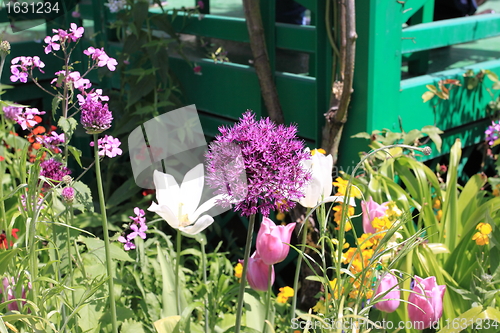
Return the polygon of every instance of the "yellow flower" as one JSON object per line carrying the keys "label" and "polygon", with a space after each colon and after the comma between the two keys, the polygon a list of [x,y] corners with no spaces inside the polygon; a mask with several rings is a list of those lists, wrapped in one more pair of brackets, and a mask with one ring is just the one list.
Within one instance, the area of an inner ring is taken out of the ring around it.
{"label": "yellow flower", "polygon": [[399,209],[394,201],[392,201],[386,204],[388,208],[386,212],[387,217],[392,221],[398,220],[397,219],[398,217],[402,215],[402,211]]}
{"label": "yellow flower", "polygon": [[318,152],[324,155],[326,155],[326,151],[324,149],[320,148],[319,149],[315,149],[311,151],[311,155],[315,155],[316,152]]}
{"label": "yellow flower", "polygon": [[[335,195],[341,196],[345,196],[346,194],[347,187],[348,183],[348,180],[345,180],[338,176],[332,184],[337,187],[337,192]],[[351,186],[350,189],[350,197],[356,197],[360,198],[361,197],[361,193],[359,189],[355,186]]]}
{"label": "yellow flower", "polygon": [[386,215],[380,218],[376,217],[375,217],[372,222],[372,225],[377,231],[388,230],[390,229],[393,223],[389,218],[388,215]]}
{"label": "yellow flower", "polygon": [[289,298],[294,296],[294,289],[290,287],[286,286],[279,289],[280,293],[281,294],[285,297]]}
{"label": "yellow flower", "polygon": [[438,210],[436,214],[436,217],[438,221],[441,221],[443,215],[443,211],[442,210]]}
{"label": "yellow flower", "polygon": [[370,237],[373,235],[369,233],[368,234],[364,233],[366,234],[362,234],[361,237],[358,238],[358,243],[361,250],[371,247],[375,245],[376,241],[374,237]]}
{"label": "yellow flower", "polygon": [[316,304],[312,309],[317,313],[322,313],[323,315],[326,311],[325,302],[323,300],[319,300]]}
{"label": "yellow flower", "polygon": [[433,207],[434,209],[439,210],[441,207],[441,202],[439,198],[435,198],[433,202]]}
{"label": "yellow flower", "polygon": [[476,228],[481,234],[486,235],[490,234],[492,232],[492,228],[490,224],[481,222],[476,227]]}
{"label": "yellow flower", "polygon": [[280,221],[284,221],[285,219],[285,214],[282,212],[278,212],[280,213],[276,214],[276,219]]}
{"label": "yellow flower", "polygon": [[279,303],[283,303],[281,304],[287,303],[288,299],[288,297],[286,297],[282,294],[280,292],[277,296],[276,301]]}
{"label": "yellow flower", "polygon": [[487,234],[486,235],[481,233],[482,232],[476,232],[471,239],[475,241],[477,245],[484,245],[489,244],[489,238]]}
{"label": "yellow flower", "polygon": [[[330,281],[329,280],[330,288],[333,290],[334,298],[337,299],[341,296],[340,295],[338,289],[337,283],[337,279],[335,278],[334,280]],[[344,289],[343,287],[340,293],[342,293],[343,295]]]}
{"label": "yellow flower", "polygon": [[235,277],[239,278],[240,279],[241,279],[243,270],[243,265],[240,263],[238,263],[234,268],[234,273]]}

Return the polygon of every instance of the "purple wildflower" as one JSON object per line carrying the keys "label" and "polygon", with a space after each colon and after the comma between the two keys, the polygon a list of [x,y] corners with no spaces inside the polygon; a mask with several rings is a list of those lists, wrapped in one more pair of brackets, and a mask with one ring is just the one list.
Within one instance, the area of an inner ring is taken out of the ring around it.
{"label": "purple wildflower", "polygon": [[489,126],[485,132],[486,136],[486,140],[490,146],[493,146],[496,140],[500,139],[500,121],[496,121],[491,123],[493,124]]}
{"label": "purple wildflower", "polygon": [[64,200],[68,203],[72,203],[75,197],[75,191],[73,187],[66,186],[62,191],[61,194]]}
{"label": "purple wildflower", "polygon": [[[110,158],[112,158],[118,155],[122,155],[122,149],[118,148],[121,144],[120,140],[119,139],[112,136],[105,135],[104,138],[98,139],[99,156],[107,156]],[[94,141],[90,142],[90,146],[94,147]]]}
{"label": "purple wildflower", "polygon": [[[39,197],[38,199],[32,197],[31,204],[31,210],[40,210],[45,208],[46,207],[42,205],[44,199]],[[26,195],[22,194],[21,197],[21,203],[25,211],[27,210],[27,200]],[[35,204],[34,202],[36,199],[37,203]],[[21,211],[20,207],[19,210]]]}
{"label": "purple wildflower", "polygon": [[70,29],[69,29],[71,33],[70,32],[69,36],[73,42],[75,42],[83,36],[84,31],[84,27],[78,27],[75,23],[71,23],[70,25]]}
{"label": "purple wildflower", "polygon": [[18,117],[22,114],[23,108],[24,107],[8,106],[4,106],[3,109],[4,114],[6,118],[17,122]]}
{"label": "purple wildflower", "polygon": [[135,207],[133,212],[137,215],[128,217],[133,221],[130,227],[131,231],[126,237],[122,235],[118,237],[118,241],[124,244],[124,248],[126,251],[137,248],[132,241],[138,236],[142,238],[142,239],[146,239],[146,235],[147,227],[146,223],[145,214],[143,210],[138,207]]}
{"label": "purple wildflower", "polygon": [[81,107],[82,108],[81,117],[81,122],[83,126],[86,130],[88,134],[98,134],[111,127],[111,123],[113,119],[111,111],[109,111],[108,107],[108,103],[103,105],[101,101],[95,101],[88,98]]}
{"label": "purple wildflower", "polygon": [[59,45],[60,40],[60,36],[58,35],[51,36],[53,37],[47,36],[45,37],[44,42],[48,44],[47,45],[44,50],[47,55],[53,51],[57,51],[60,50],[60,43]]}
{"label": "purple wildflower", "polygon": [[23,83],[26,83],[27,81],[28,75],[26,72],[22,71],[21,71],[18,69],[22,67],[14,64],[12,67],[11,65],[11,70],[12,76],[11,74],[10,80],[13,82],[17,82],[18,80]]}
{"label": "purple wildflower", "polygon": [[23,130],[25,130],[34,126],[39,122],[36,120],[36,116],[40,116],[46,113],[44,111],[40,111],[36,108],[25,108],[23,112],[19,114],[16,120]]}
{"label": "purple wildflower", "polygon": [[102,67],[107,66],[110,71],[114,71],[116,69],[116,65],[118,65],[116,59],[109,57],[104,50],[104,49],[105,48],[97,49],[93,47],[89,47],[87,50],[83,51],[84,54],[91,57],[93,61],[94,60],[97,61],[97,65],[98,67]]}
{"label": "purple wildflower", "polygon": [[[214,194],[228,194],[230,198],[218,202],[223,205],[237,201],[234,211],[241,211],[242,215],[247,216],[261,212],[265,217],[269,215],[271,209],[278,209],[282,211],[287,211],[295,206],[297,200],[305,196],[302,189],[311,176],[301,165],[301,161],[311,158],[309,153],[304,150],[304,143],[296,138],[297,127],[293,126],[276,125],[268,118],[256,121],[253,112],[247,111],[243,115],[239,122],[231,128],[223,127],[219,128],[220,133],[210,145],[207,155],[207,183],[213,188],[217,189]],[[243,183],[242,173],[246,173],[247,182]],[[247,193],[242,201],[241,193]],[[235,167],[235,163],[242,167]]]}
{"label": "purple wildflower", "polygon": [[[5,276],[2,281],[2,286],[0,286],[0,294],[5,294],[7,297],[2,296],[0,299],[0,303],[12,300],[18,298],[24,299],[25,300],[20,302],[23,307],[26,303],[26,293],[27,291],[24,286],[22,286],[21,293],[21,297],[16,297],[15,293],[16,285],[19,281],[16,282],[12,276],[11,281]],[[7,309],[10,311],[19,311],[18,302],[12,302],[7,305]],[[32,287],[31,282],[28,282],[28,290],[31,290]]]}
{"label": "purple wildflower", "polygon": [[[46,177],[47,178],[54,182],[60,182],[65,175],[68,175],[72,172],[68,168],[63,165],[63,163],[58,161],[53,158],[44,161],[40,164],[41,168],[40,176]],[[46,183],[45,182],[44,187],[46,188],[50,187],[50,184]]]}

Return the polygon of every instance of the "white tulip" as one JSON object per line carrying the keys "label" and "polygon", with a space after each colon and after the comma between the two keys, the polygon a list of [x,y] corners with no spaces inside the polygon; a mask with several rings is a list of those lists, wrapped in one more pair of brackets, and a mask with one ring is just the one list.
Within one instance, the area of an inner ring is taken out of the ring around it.
{"label": "white tulip", "polygon": [[213,197],[198,207],[202,195],[204,184],[204,173],[203,164],[199,164],[192,169],[186,174],[180,187],[172,175],[163,173],[156,170],[154,172],[154,182],[156,190],[156,196],[158,203],[152,202],[148,210],[156,213],[161,217],[172,227],[188,234],[193,235],[197,234],[205,229],[214,222],[213,218],[208,215],[199,216],[216,205],[216,200],[222,197],[220,195]]}
{"label": "white tulip", "polygon": [[[332,191],[332,175],[333,159],[331,155],[326,156],[322,153],[316,150],[309,160],[306,160],[302,162],[304,168],[310,171],[312,176],[309,182],[304,189],[304,197],[299,200],[299,202],[303,207],[312,208],[316,206],[320,202],[328,197]],[[309,147],[305,150],[309,152]]]}

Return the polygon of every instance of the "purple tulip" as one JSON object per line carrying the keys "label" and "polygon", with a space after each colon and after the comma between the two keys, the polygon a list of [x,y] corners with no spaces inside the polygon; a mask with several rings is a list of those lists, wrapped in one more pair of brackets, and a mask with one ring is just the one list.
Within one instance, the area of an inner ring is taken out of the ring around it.
{"label": "purple tulip", "polygon": [[400,290],[396,276],[395,277],[392,272],[384,275],[381,280],[379,285],[376,291],[376,296],[381,295],[381,299],[389,299],[387,300],[378,302],[374,305],[378,310],[389,313],[393,312],[399,307],[401,295],[400,294]]}
{"label": "purple tulip", "polygon": [[363,216],[363,227],[364,233],[369,233],[374,234],[376,231],[372,224],[373,219],[382,217],[386,214],[387,206],[374,202],[372,198],[367,201],[362,201],[361,204]]}
{"label": "purple tulip", "polygon": [[421,330],[428,328],[434,323],[438,321],[441,318],[443,310],[443,297],[447,287],[443,285],[437,285],[435,276],[433,276],[423,279],[415,275],[414,280],[414,285],[412,289],[412,292],[409,297],[408,311],[409,317],[412,322],[414,327]]}
{"label": "purple tulip", "polygon": [[[0,294],[5,293],[7,297],[5,299],[4,297],[0,298],[0,303],[11,300],[16,299],[16,297],[14,293],[15,285],[15,281],[13,277],[10,284],[9,279],[5,277],[2,282],[3,286],[4,287],[0,286]],[[7,305],[8,310],[11,311],[19,311],[18,302],[12,302]],[[21,294],[22,293],[21,297],[22,299],[26,299],[26,290],[24,286],[22,288]],[[31,283],[28,283],[28,289],[31,290]],[[26,301],[21,301],[22,305],[26,304]]]}
{"label": "purple tulip", "polygon": [[291,223],[285,226],[277,226],[273,221],[266,217],[264,217],[257,236],[256,245],[257,252],[262,260],[267,265],[272,265],[283,261],[287,256],[289,252],[289,245],[285,244],[290,242],[291,236],[296,223]]}
{"label": "purple tulip", "polygon": [[256,251],[249,259],[246,276],[249,284],[252,289],[259,291],[267,291],[268,287],[269,269],[271,269],[271,286],[274,282],[275,278],[274,267],[264,263],[257,252]]}

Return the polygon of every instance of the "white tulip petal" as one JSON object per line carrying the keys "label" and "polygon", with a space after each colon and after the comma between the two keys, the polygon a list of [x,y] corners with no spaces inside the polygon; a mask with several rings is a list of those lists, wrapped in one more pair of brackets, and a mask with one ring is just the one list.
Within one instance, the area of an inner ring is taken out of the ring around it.
{"label": "white tulip petal", "polygon": [[182,210],[182,214],[192,214],[196,209],[199,205],[203,190],[204,184],[204,171],[203,164],[200,163],[191,170],[187,172],[182,183],[180,187],[180,201],[183,205]]}
{"label": "white tulip petal", "polygon": [[191,226],[183,227],[180,228],[181,231],[191,235],[193,235],[197,234],[205,229],[209,226],[214,222],[214,220],[211,216],[207,215],[203,215],[192,225]]}
{"label": "white tulip petal", "polygon": [[312,208],[316,206],[319,200],[321,195],[322,185],[320,180],[314,177],[312,178],[311,178],[308,184],[304,189],[304,194],[305,196],[299,200],[299,204],[300,204],[304,207],[308,208]]}
{"label": "white tulip petal", "polygon": [[171,209],[168,206],[164,205],[158,205],[154,202],[152,202],[151,206],[146,210],[154,212],[157,214],[162,218],[173,228],[178,229],[180,224],[177,215],[173,213]]}
{"label": "white tulip petal", "polygon": [[194,213],[189,215],[188,218],[191,221],[196,221],[201,214],[207,211],[212,208],[216,205],[216,201],[223,198],[225,196],[221,195],[218,195],[211,198],[197,208],[194,212]]}
{"label": "white tulip petal", "polygon": [[175,179],[172,175],[163,173],[156,170],[154,172],[154,181],[156,192],[156,197],[159,205],[165,205],[173,210],[177,210],[178,208],[180,196],[180,189],[178,184]]}

